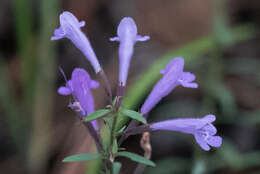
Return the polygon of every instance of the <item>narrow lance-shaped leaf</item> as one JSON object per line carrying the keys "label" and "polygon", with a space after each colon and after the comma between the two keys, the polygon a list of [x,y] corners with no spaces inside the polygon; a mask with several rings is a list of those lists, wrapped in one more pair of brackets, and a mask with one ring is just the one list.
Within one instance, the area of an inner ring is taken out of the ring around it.
{"label": "narrow lance-shaped leaf", "polygon": [[131,117],[129,118],[135,119],[143,123],[143,124],[147,124],[147,123],[146,119],[142,116],[143,115],[135,111],[131,110],[124,109],[120,112],[126,116]]}
{"label": "narrow lance-shaped leaf", "polygon": [[63,161],[64,162],[74,162],[87,161],[97,159],[101,157],[101,154],[97,153],[99,154],[79,154],[66,157]]}
{"label": "narrow lance-shaped leaf", "polygon": [[117,153],[118,151],[118,144],[116,138],[113,142],[112,151],[112,153]]}
{"label": "narrow lance-shaped leaf", "polygon": [[112,106],[116,106],[115,105],[119,99],[119,97],[117,96],[113,99],[112,104]]}
{"label": "narrow lance-shaped leaf", "polygon": [[116,134],[117,136],[122,134],[126,128],[126,126],[123,126],[119,131],[118,130]]}
{"label": "narrow lance-shaped leaf", "polygon": [[121,163],[117,162],[114,162],[113,165],[113,174],[119,174],[120,169],[121,167]]}
{"label": "narrow lance-shaped leaf", "polygon": [[155,163],[148,159],[141,156],[140,155],[129,152],[125,152],[125,151],[123,152],[119,152],[115,155],[118,156],[126,157],[130,159],[131,159],[131,160],[136,162],[145,164],[151,166],[155,167],[156,166]]}
{"label": "narrow lance-shaped leaf", "polygon": [[106,109],[102,109],[104,110],[97,110],[97,111],[92,113],[87,116],[86,116],[84,120],[86,121],[90,121],[95,120],[99,118],[104,116],[110,112],[110,110]]}
{"label": "narrow lance-shaped leaf", "polygon": [[112,129],[112,126],[114,118],[110,116],[109,117],[105,117],[104,120],[105,124],[110,128],[108,129]]}

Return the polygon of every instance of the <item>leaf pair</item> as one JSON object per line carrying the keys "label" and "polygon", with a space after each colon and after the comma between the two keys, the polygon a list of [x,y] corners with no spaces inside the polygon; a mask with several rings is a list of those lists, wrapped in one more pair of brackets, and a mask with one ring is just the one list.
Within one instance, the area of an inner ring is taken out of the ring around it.
{"label": "leaf pair", "polygon": [[[98,153],[99,154],[80,154],[74,155],[67,157],[62,161],[64,162],[76,162],[87,161],[99,159],[103,156],[102,155]],[[121,166],[121,163],[117,162],[114,162],[113,165],[113,174],[118,174],[120,170]]]}
{"label": "leaf pair", "polygon": [[[137,154],[125,151],[123,151],[115,154],[115,157],[121,156],[122,157],[126,157],[136,162],[145,164],[150,166],[155,167],[155,163],[148,159],[141,156]],[[93,160],[97,159],[102,158],[102,155],[98,153],[96,154],[79,154],[66,157],[63,161],[64,162],[75,162],[86,161]],[[116,162],[114,164],[115,170],[117,170],[121,164]],[[118,164],[115,164],[116,163]]]}
{"label": "leaf pair", "polygon": [[[135,119],[143,123],[143,124],[147,124],[147,122],[145,118],[138,112],[131,110],[123,109],[119,111],[125,116],[129,117],[133,119]],[[101,110],[97,110],[97,111],[90,114],[86,117],[85,116],[85,121],[90,121],[95,120],[99,118],[103,117],[112,111],[108,110],[109,109],[103,109]]]}

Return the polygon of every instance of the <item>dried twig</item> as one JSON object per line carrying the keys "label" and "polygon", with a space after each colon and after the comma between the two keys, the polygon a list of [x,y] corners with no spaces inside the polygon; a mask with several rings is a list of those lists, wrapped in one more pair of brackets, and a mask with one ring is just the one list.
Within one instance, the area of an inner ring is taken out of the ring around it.
{"label": "dried twig", "polygon": [[[150,142],[150,133],[148,132],[144,132],[142,136],[142,138],[140,142],[140,144],[142,148],[144,151],[144,157],[148,159],[152,158],[151,157],[152,149]],[[136,168],[134,172],[134,174],[142,174],[146,166],[147,165],[139,163]]]}

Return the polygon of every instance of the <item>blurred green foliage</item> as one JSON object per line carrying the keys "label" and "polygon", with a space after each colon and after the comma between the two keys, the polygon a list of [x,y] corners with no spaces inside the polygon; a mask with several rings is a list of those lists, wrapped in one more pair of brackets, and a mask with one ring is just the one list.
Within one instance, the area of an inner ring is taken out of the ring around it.
{"label": "blurred green foliage", "polygon": [[17,47],[17,56],[19,57],[20,63],[18,67],[20,75],[20,81],[22,88],[19,95],[17,93],[17,85],[12,82],[10,70],[7,67],[7,63],[1,60],[0,65],[1,86],[0,91],[0,100],[11,135],[22,160],[24,158],[25,165],[30,172],[35,172],[47,170],[46,166],[49,159],[48,152],[49,150],[50,130],[53,102],[52,104],[53,98],[55,79],[54,69],[55,63],[55,49],[54,44],[50,43],[50,37],[57,21],[53,16],[56,16],[58,4],[58,1],[54,0],[45,0],[40,2],[40,14],[38,21],[40,26],[39,30],[34,31],[33,27],[34,23],[32,13],[32,2],[28,0],[13,0],[12,4],[15,21]]}

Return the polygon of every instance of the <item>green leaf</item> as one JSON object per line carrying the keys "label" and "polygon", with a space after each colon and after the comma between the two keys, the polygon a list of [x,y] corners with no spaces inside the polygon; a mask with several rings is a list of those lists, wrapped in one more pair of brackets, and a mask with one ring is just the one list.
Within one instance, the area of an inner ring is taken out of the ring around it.
{"label": "green leaf", "polygon": [[119,147],[118,150],[121,151],[125,151],[126,149],[127,148]]}
{"label": "green leaf", "polygon": [[192,167],[191,173],[193,174],[197,174],[206,173],[206,162],[202,159],[197,159]]}
{"label": "green leaf", "polygon": [[112,109],[114,107],[112,105],[108,105],[104,108],[108,109]]}
{"label": "green leaf", "polygon": [[135,111],[131,110],[124,109],[120,111],[122,112],[121,113],[125,115],[126,116],[131,117],[129,118],[135,119],[145,124],[147,124],[147,122],[143,116],[141,116],[143,115]]}
{"label": "green leaf", "polygon": [[106,109],[102,109],[104,110],[97,110],[97,111],[92,113],[89,115],[85,117],[85,121],[90,121],[95,120],[99,118],[104,116],[110,112],[110,110]]}
{"label": "green leaf", "polygon": [[116,139],[114,139],[112,149],[112,153],[114,154],[118,152],[118,144]]}
{"label": "green leaf", "polygon": [[114,162],[113,165],[113,174],[119,174],[120,169],[121,167],[121,163],[117,162]]}
{"label": "green leaf", "polygon": [[116,136],[118,136],[122,134],[126,127],[127,126],[123,126],[120,130],[117,131]]}
{"label": "green leaf", "polygon": [[101,154],[97,153],[99,154],[79,154],[66,157],[62,162],[72,162],[87,161],[97,159],[101,157]]}
{"label": "green leaf", "polygon": [[116,106],[115,105],[117,102],[119,98],[117,95],[113,100],[112,102],[112,106]]}
{"label": "green leaf", "polygon": [[155,163],[148,159],[141,156],[140,155],[129,152],[123,151],[125,152],[119,152],[115,155],[118,156],[126,157],[130,159],[131,159],[131,160],[136,162],[145,164],[151,166],[155,167],[156,166]]}
{"label": "green leaf", "polygon": [[104,118],[105,124],[110,128],[108,129],[112,129],[112,126],[114,118],[111,116],[110,117],[106,117]]}

